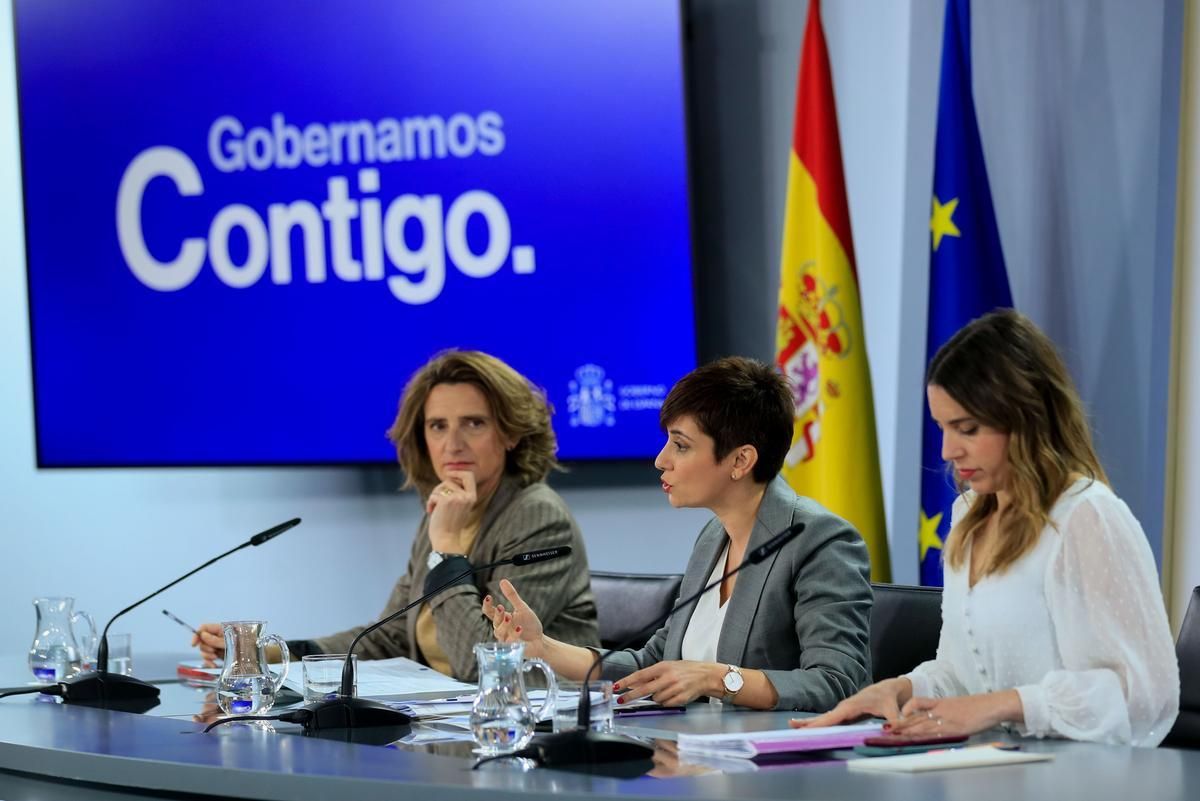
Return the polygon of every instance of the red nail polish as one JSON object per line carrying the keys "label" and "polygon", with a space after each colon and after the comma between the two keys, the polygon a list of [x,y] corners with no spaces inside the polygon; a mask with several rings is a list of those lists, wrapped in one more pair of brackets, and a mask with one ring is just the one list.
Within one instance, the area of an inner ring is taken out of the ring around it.
{"label": "red nail polish", "polygon": [[613,686],[613,690],[617,692],[620,688],[622,686],[618,683],[614,683]]}
{"label": "red nail polish", "polygon": [[884,723],[882,727],[884,731],[892,729],[892,724],[890,723]]}
{"label": "red nail polish", "polygon": [[617,699],[617,704],[622,704],[626,703],[626,698],[622,696]]}

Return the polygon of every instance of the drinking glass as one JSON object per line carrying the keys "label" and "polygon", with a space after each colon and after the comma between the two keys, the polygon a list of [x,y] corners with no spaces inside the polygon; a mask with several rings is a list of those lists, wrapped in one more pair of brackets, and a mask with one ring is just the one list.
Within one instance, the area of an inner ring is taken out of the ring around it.
{"label": "drinking glass", "polygon": [[131,634],[127,633],[108,635],[108,672],[129,676],[133,676],[133,663],[131,641]]}
{"label": "drinking glass", "polygon": [[[345,661],[346,654],[316,654],[302,657],[303,682],[304,700],[306,704],[337,697],[340,690],[343,666]],[[357,695],[357,655],[351,655],[351,659],[355,678],[351,690],[352,695]]]}
{"label": "drinking glass", "polygon": [[[613,731],[614,711],[614,694],[611,680],[593,680],[588,683],[589,695],[591,700],[589,726],[590,731],[607,733]],[[560,682],[553,720],[553,731],[557,733],[578,729],[578,705],[581,700],[582,685],[578,682]]]}

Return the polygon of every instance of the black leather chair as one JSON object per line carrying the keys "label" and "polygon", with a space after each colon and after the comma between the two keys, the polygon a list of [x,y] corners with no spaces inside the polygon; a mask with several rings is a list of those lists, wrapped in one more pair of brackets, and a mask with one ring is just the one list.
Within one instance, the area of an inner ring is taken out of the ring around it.
{"label": "black leather chair", "polygon": [[1176,645],[1176,651],[1180,674],[1180,707],[1178,716],[1163,745],[1167,747],[1200,748],[1200,586],[1193,589]]}
{"label": "black leather chair", "polygon": [[935,657],[941,629],[942,588],[873,583],[874,599],[870,631],[870,645],[874,682],[903,675],[924,661]]}
{"label": "black leather chair", "polygon": [[[612,649],[624,644],[652,622],[658,616],[665,615],[677,599],[682,576],[677,574],[640,574],[595,571],[591,573],[591,584],[596,603],[601,647]],[[646,636],[631,647],[640,648],[650,636]]]}

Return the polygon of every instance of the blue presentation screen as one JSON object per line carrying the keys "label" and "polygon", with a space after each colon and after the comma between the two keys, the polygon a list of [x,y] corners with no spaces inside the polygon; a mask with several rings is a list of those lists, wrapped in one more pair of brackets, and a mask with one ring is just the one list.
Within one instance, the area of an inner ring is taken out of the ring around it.
{"label": "blue presentation screen", "polygon": [[670,385],[696,364],[680,12],[678,0],[477,0],[320,2],[269,1],[17,0],[14,6],[38,454],[42,466],[369,463],[395,459],[385,435],[406,379],[434,352],[449,347],[482,349],[501,357],[543,387],[555,408],[561,459],[647,458],[662,444],[656,413]]}

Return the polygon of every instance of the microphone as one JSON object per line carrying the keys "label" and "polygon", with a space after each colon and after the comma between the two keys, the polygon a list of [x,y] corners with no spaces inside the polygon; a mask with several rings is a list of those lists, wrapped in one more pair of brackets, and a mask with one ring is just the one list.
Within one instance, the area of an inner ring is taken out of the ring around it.
{"label": "microphone", "polygon": [[806,529],[802,520],[794,524],[758,547],[748,552],[740,565],[673,606],[666,614],[661,615],[617,648],[598,655],[585,675],[581,687],[576,730],[542,737],[514,754],[532,759],[543,767],[590,770],[592,765],[650,759],[654,749],[619,735],[605,734],[590,731],[590,704],[589,682],[605,660],[613,654],[621,651],[650,634],[677,612],[695,602],[703,595],[750,565],[761,563]]}
{"label": "microphone", "polygon": [[294,518],[255,535],[251,537],[248,544],[255,547],[260,546],[283,533],[300,524],[301,518]]}
{"label": "microphone", "polygon": [[351,656],[359,641],[382,626],[424,603],[443,590],[458,583],[462,579],[476,573],[507,565],[518,567],[559,558],[571,554],[571,546],[559,546],[520,554],[480,566],[474,566],[459,573],[429,592],[366,628],[355,637],[347,649],[338,697],[324,699],[286,713],[279,719],[302,725],[306,732],[336,729],[408,725],[411,721],[411,717],[382,702],[354,697],[354,668]]}
{"label": "microphone", "polygon": [[129,711],[144,711],[156,705],[160,691],[158,687],[132,677],[108,672],[108,648],[107,633],[113,622],[138,606],[216,562],[246,547],[259,545],[300,524],[301,518],[294,518],[255,535],[245,542],[210,560],[122,610],[112,617],[104,628],[99,641],[95,670],[44,688],[40,692],[47,695],[62,697],[64,702],[106,706],[123,706]]}

